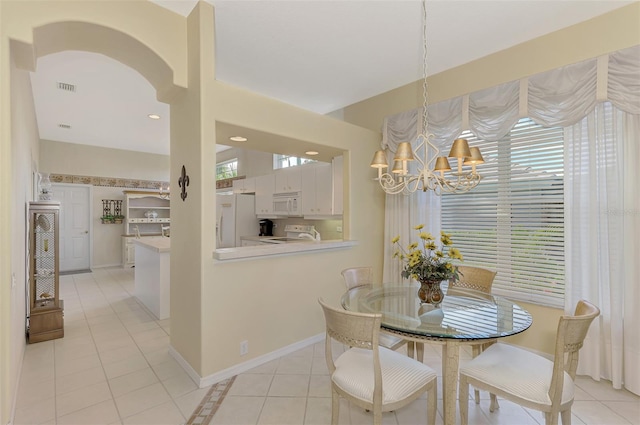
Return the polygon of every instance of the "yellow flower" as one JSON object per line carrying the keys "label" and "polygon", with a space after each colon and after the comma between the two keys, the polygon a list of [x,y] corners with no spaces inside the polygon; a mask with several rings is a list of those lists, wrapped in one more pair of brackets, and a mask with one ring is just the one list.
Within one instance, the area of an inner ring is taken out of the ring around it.
{"label": "yellow flower", "polygon": [[419,230],[423,229],[424,225],[422,224],[418,225],[417,224],[414,228],[415,230]]}
{"label": "yellow flower", "polygon": [[433,236],[430,233],[426,232],[421,232],[419,235],[419,237],[423,240],[427,241],[431,241],[433,240]]}
{"label": "yellow flower", "polygon": [[412,243],[408,246],[409,251],[410,250],[412,250],[417,248],[418,247],[418,243],[416,242],[414,242]]}
{"label": "yellow flower", "polygon": [[432,241],[428,243],[425,243],[425,249],[431,250],[435,250],[436,248],[435,242]]}
{"label": "yellow flower", "polygon": [[399,251],[395,251],[393,254],[393,258],[400,258],[401,255]]}
{"label": "yellow flower", "polygon": [[458,249],[454,248],[450,248],[448,254],[449,257],[453,259],[456,259],[463,260],[463,259],[462,255]]}
{"label": "yellow flower", "polygon": [[397,243],[399,241],[400,237],[401,236],[397,236],[393,238],[391,242],[393,244]]}
{"label": "yellow flower", "polygon": [[438,250],[436,250],[435,252],[434,250],[434,255],[438,258],[442,258],[444,255],[442,251]]}
{"label": "yellow flower", "polygon": [[441,243],[442,241],[443,245],[448,246],[452,244],[452,242],[450,237],[451,236],[445,233],[446,232],[441,231]]}

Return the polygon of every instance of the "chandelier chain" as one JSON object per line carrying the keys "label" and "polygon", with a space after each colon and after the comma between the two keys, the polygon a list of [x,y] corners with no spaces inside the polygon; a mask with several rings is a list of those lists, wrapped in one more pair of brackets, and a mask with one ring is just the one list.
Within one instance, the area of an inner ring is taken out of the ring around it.
{"label": "chandelier chain", "polygon": [[428,137],[428,85],[427,78],[428,74],[427,55],[427,21],[426,0],[422,1],[422,8],[423,16],[422,14],[423,32],[423,92],[423,134]]}

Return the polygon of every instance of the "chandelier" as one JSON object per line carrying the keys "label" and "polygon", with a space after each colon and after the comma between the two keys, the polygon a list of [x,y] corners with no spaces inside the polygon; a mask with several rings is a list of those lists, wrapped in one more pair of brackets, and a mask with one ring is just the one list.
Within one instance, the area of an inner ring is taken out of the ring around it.
{"label": "chandelier", "polygon": [[[387,154],[385,150],[380,150],[375,153],[370,166],[378,169],[378,180],[383,190],[389,194],[411,194],[419,189],[423,191],[432,190],[438,195],[444,193],[463,193],[475,188],[482,178],[476,170],[476,165],[485,163],[478,147],[469,147],[467,140],[462,138],[456,139],[453,143],[448,157],[457,159],[457,168],[453,172],[446,156],[439,156],[440,150],[430,140],[435,136],[428,131],[427,59],[426,0],[423,0],[422,6],[423,16],[423,68],[424,72],[423,87],[423,103],[422,114],[423,132],[417,136],[414,152],[410,142],[402,142],[398,145],[393,161],[393,166],[390,173],[382,169],[388,169]],[[410,161],[416,161],[417,171],[409,170]]]}

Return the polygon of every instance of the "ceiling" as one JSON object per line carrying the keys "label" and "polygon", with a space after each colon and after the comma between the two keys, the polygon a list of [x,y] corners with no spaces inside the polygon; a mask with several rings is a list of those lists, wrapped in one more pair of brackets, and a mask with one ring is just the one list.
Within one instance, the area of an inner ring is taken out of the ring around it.
{"label": "ceiling", "polygon": [[[422,78],[422,30],[420,1],[382,0],[306,0],[282,1],[208,0],[215,6],[216,58],[216,79],[321,114],[327,113]],[[41,139],[169,155],[169,106],[157,101],[153,87],[137,72],[106,56],[86,52],[68,51],[40,57],[32,80],[37,119]],[[611,0],[552,0],[489,0],[427,0],[428,71],[434,74],[599,15],[634,2]],[[153,0],[158,4],[186,16],[196,4],[195,0]],[[75,91],[61,90],[57,86],[60,82],[75,85]],[[149,114],[160,115],[159,121],[148,118]]]}

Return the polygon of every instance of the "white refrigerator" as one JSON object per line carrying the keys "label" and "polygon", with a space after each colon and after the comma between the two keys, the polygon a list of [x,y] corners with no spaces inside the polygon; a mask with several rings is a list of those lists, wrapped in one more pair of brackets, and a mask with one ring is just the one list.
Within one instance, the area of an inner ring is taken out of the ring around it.
{"label": "white refrigerator", "polygon": [[255,209],[255,196],[248,194],[216,194],[216,248],[227,248],[241,246],[240,236],[257,236],[259,233],[259,221],[256,216]]}

